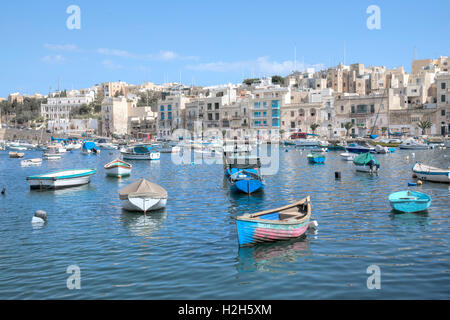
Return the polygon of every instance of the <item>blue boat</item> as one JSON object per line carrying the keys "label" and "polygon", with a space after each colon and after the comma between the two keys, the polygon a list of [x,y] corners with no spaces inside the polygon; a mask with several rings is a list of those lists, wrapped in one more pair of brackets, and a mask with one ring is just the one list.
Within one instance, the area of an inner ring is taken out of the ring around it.
{"label": "blue boat", "polygon": [[241,156],[227,157],[225,163],[225,175],[229,177],[228,180],[229,181],[231,190],[245,193],[250,194],[263,189],[264,185],[263,179],[260,171],[261,165],[259,158],[248,155]]}
{"label": "blue boat", "polygon": [[229,177],[229,180],[232,190],[245,193],[250,194],[263,189],[264,185],[263,180],[261,175],[257,173],[254,173],[244,169],[235,173]]}
{"label": "blue boat", "polygon": [[325,162],[325,155],[323,154],[316,153],[312,153],[307,155],[308,161],[311,163],[317,164],[321,164]]}
{"label": "blue boat", "polygon": [[97,154],[101,152],[94,142],[91,141],[87,141],[83,143],[82,148],[82,153],[85,154]]}
{"label": "blue boat", "polygon": [[236,218],[239,246],[250,246],[266,242],[285,241],[302,237],[306,232],[310,223],[311,211],[310,197],[292,204],[279,208],[251,214],[246,214]]}
{"label": "blue boat", "polygon": [[347,146],[346,151],[350,153],[358,153],[356,154],[364,153],[375,152],[375,148],[370,147],[366,146],[363,146],[357,143],[352,143]]}
{"label": "blue boat", "polygon": [[400,191],[402,192],[397,192],[390,195],[389,198],[390,204],[393,209],[400,212],[409,213],[419,212],[426,211],[430,207],[431,201],[431,197],[426,194],[414,191]]}

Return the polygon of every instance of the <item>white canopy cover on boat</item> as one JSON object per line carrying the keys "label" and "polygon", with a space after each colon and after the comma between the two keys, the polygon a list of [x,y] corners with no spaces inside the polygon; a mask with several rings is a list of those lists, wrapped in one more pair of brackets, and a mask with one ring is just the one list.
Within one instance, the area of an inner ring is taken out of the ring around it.
{"label": "white canopy cover on boat", "polygon": [[168,195],[166,190],[160,186],[154,183],[151,183],[143,178],[138,181],[129,185],[122,189],[119,193],[121,200],[128,200],[129,196],[134,197],[149,197],[154,198],[167,199]]}

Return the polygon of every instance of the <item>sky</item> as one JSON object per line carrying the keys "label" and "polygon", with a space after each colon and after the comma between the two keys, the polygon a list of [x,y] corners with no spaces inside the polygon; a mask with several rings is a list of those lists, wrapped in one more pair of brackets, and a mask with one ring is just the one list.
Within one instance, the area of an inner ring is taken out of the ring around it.
{"label": "sky", "polygon": [[[251,1],[213,1],[209,0],[159,1],[148,0],[108,1],[61,0],[45,1],[14,0],[0,2],[0,97],[6,97],[13,92],[32,94],[36,92],[45,94],[58,88],[58,78],[61,89],[76,89],[87,88],[103,82],[121,80],[134,85],[149,81],[156,83],[180,81],[188,85],[211,85],[241,82],[245,78],[288,74],[295,68],[301,70],[306,67],[325,68],[344,62],[348,64],[383,65],[389,68],[403,66],[409,72],[415,49],[417,59],[433,58],[450,55],[450,0],[434,0],[420,1],[408,0],[284,1]],[[366,11],[371,4],[380,7],[380,29],[369,29],[366,22],[373,14]],[[79,20],[73,18],[74,11],[68,10],[73,4],[80,9],[79,28],[67,28]]]}

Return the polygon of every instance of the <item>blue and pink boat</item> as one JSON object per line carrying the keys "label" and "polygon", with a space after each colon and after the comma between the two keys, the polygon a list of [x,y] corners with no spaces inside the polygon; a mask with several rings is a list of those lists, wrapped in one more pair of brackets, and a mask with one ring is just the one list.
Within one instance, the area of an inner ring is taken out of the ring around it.
{"label": "blue and pink boat", "polygon": [[251,246],[259,243],[291,240],[303,236],[306,232],[310,223],[311,213],[311,207],[310,198],[309,196],[304,199],[289,205],[275,209],[251,214],[247,214],[236,218],[239,246]]}

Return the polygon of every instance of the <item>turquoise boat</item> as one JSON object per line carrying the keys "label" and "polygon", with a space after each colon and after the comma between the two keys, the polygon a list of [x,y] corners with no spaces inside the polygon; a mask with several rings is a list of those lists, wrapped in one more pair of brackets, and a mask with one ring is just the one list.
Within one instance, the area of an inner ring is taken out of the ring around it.
{"label": "turquoise boat", "polygon": [[400,212],[409,213],[419,212],[426,211],[430,207],[431,201],[431,197],[426,194],[414,191],[400,191],[402,192],[397,192],[390,195],[389,198],[390,204],[393,209]]}
{"label": "turquoise boat", "polygon": [[324,163],[325,161],[325,155],[323,154],[316,153],[312,153],[307,155],[308,160],[310,163],[319,164]]}

